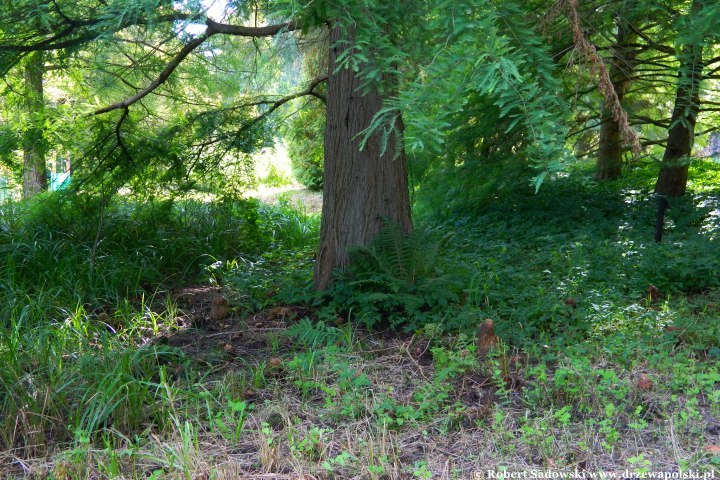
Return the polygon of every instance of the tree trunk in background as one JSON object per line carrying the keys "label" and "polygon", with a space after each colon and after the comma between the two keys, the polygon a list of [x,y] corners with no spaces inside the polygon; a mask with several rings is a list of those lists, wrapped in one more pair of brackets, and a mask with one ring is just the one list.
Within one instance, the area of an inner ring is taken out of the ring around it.
{"label": "tree trunk in background", "polygon": [[[601,116],[601,125],[598,156],[596,166],[595,179],[600,181],[619,178],[622,172],[623,160],[623,141],[619,124],[614,118],[610,108],[604,107]],[[634,42],[636,37],[629,24],[621,17],[617,21],[618,31],[616,41],[613,51],[612,65],[609,72],[613,87],[620,102],[622,102],[628,90],[630,83],[630,78],[634,69],[635,52],[628,45]]]}
{"label": "tree trunk in background", "polygon": [[668,135],[668,139],[655,189],[656,193],[671,197],[681,196],[685,193],[688,179],[688,163],[694,143],[694,130],[700,106],[700,85],[703,66],[702,59],[703,49],[701,44],[695,44],[684,47],[679,70],[675,103]]}
{"label": "tree trunk in background", "polygon": [[[343,39],[339,27],[331,31],[327,104],[323,203],[320,242],[315,269],[315,288],[322,290],[329,287],[334,269],[347,267],[348,261],[347,248],[356,245],[366,245],[377,235],[385,218],[396,222],[407,231],[412,229],[405,153],[395,134],[391,135],[383,153],[382,134],[374,134],[360,151],[358,135],[369,126],[372,119],[382,106],[383,97],[374,91],[363,95],[359,90],[360,80],[352,70],[344,69],[336,72],[336,61],[341,52],[352,44],[352,33]],[[397,134],[402,135],[402,125],[399,121]],[[343,40],[342,45],[338,45],[338,40]]]}
{"label": "tree trunk in background", "polygon": [[23,148],[24,152],[23,167],[23,198],[29,198],[47,189],[48,182],[47,178],[45,157],[46,151],[43,135],[44,111],[43,79],[44,69],[43,53],[39,51],[31,53],[28,57],[24,72],[25,90],[25,105],[28,118],[28,125],[23,135]]}

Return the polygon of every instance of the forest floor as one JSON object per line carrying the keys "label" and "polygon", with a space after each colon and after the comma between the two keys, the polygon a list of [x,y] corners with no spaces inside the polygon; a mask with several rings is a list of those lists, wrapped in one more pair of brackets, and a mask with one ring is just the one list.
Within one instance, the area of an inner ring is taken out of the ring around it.
{"label": "forest floor", "polygon": [[[0,209],[1,301],[4,315],[0,327],[0,477],[44,479],[489,479],[504,471],[507,478],[714,478],[720,475],[720,211],[715,176],[668,211],[666,239],[658,245],[653,240],[654,206],[650,188],[597,187],[570,180],[551,182],[538,193],[515,192],[464,215],[444,215],[419,221],[417,231],[408,237],[388,227],[371,248],[358,251],[354,270],[323,295],[310,288],[319,217],[280,199],[276,206],[242,200],[213,204],[198,202],[119,203],[102,208],[53,199]],[[476,325],[493,318],[498,342],[485,354],[476,343]],[[101,236],[94,218],[103,213]]]}
{"label": "forest floor", "polygon": [[[699,364],[682,354],[683,332],[656,332],[654,336],[677,344],[676,359],[658,364],[650,358],[630,366],[616,363],[618,344],[609,343],[607,352],[586,360],[571,353],[554,361],[502,343],[486,357],[477,359],[470,340],[461,336],[368,331],[347,323],[304,325],[301,319],[313,314],[306,306],[279,306],[244,315],[233,310],[233,303],[242,301],[242,293],[207,284],[178,289],[171,295],[178,317],[173,328],[147,340],[147,345],[166,346],[183,354],[164,362],[166,398],[162,402],[171,421],[162,432],[140,442],[126,438],[111,449],[81,444],[50,459],[22,460],[5,453],[6,465],[22,466],[40,478],[51,471],[55,478],[327,479],[334,478],[460,479],[487,478],[494,472],[525,472],[536,477],[576,473],[581,478],[642,478],[643,473],[662,475],[685,471],[705,479],[717,472],[720,438],[717,363]],[[226,317],[213,309],[219,298],[232,299]],[[195,382],[191,381],[193,370],[206,372]],[[707,303],[720,302],[720,294],[706,299]]]}
{"label": "forest floor", "polygon": [[[178,297],[201,328],[160,336],[160,342],[181,349],[194,364],[211,366],[215,380],[224,384],[237,403],[228,400],[227,412],[217,412],[219,424],[195,425],[200,448],[191,452],[193,476],[214,471],[212,478],[426,478],[453,479],[488,478],[492,472],[526,472],[537,477],[578,471],[582,478],[641,478],[646,471],[660,475],[688,471],[705,479],[717,472],[720,438],[717,373],[692,379],[691,363],[674,371],[644,362],[628,368],[613,364],[610,353],[586,362],[570,356],[555,364],[503,344],[477,363],[467,339],[460,337],[373,332],[344,323],[336,327],[298,328],[298,321],[311,313],[305,306],[278,306],[249,315],[212,320],[212,301],[224,292],[214,288],[181,290]],[[680,344],[683,333],[655,333]],[[182,448],[184,432],[178,431],[173,448]],[[242,404],[242,415],[232,411]]]}

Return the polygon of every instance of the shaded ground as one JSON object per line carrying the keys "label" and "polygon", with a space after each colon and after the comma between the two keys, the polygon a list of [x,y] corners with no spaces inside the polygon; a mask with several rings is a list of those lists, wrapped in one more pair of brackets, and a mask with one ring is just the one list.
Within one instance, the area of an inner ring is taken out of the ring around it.
{"label": "shaded ground", "polygon": [[[236,289],[197,285],[172,292],[164,303],[156,293],[149,305],[135,299],[130,314],[115,306],[84,312],[52,325],[57,338],[93,325],[90,348],[60,350],[65,371],[84,360],[89,367],[69,371],[88,377],[81,392],[51,411],[18,403],[18,416],[30,420],[49,418],[68,432],[59,443],[36,437],[37,424],[26,422],[27,442],[12,450],[0,451],[0,472],[19,478],[98,479],[392,479],[470,479],[478,472],[506,469],[512,472],[582,472],[589,478],[601,472],[621,472],[621,479],[637,478],[646,473],[670,475],[689,470],[718,476],[720,463],[720,380],[717,320],[720,316],[716,244],[696,234],[716,236],[716,204],[708,200],[701,209],[673,207],[665,242],[657,246],[652,240],[654,213],[648,200],[629,203],[625,197],[573,196],[562,190],[490,205],[471,225],[443,227],[458,232],[450,253],[460,266],[478,270],[466,275],[470,321],[491,317],[503,342],[486,357],[476,359],[471,338],[440,333],[438,323],[421,323],[415,335],[364,330],[361,310],[354,309],[352,325],[339,318],[318,323],[315,312],[293,305],[279,306],[278,285],[290,284],[298,263],[286,255],[270,255],[266,262],[238,262],[222,280]],[[70,377],[62,377],[46,389],[31,388],[60,369],[35,370],[39,348],[28,342],[29,360],[13,385],[41,403],[67,392]],[[112,331],[118,353],[95,346],[113,321],[127,325],[128,344]],[[104,415],[85,440],[82,415]],[[132,426],[125,421],[129,407],[147,412]],[[382,289],[361,297],[369,303],[388,292]],[[453,321],[454,311],[448,307],[440,321]],[[247,305],[274,305],[249,314]],[[212,314],[215,305],[227,308],[226,315]],[[174,258],[181,249],[166,252],[162,258]],[[125,359],[128,368],[109,368]],[[38,309],[43,329],[46,310]],[[34,444],[51,448],[33,451]]]}
{"label": "shaded ground", "polygon": [[[282,332],[301,315],[306,315],[310,312],[305,307],[279,307],[263,311],[247,316],[239,314],[230,303],[227,316],[213,314],[213,301],[219,298],[226,299],[221,288],[201,285],[183,288],[174,294],[174,298],[190,321],[189,328],[166,334],[154,340],[157,343],[181,348],[185,353],[197,359],[217,361],[217,354],[222,352],[222,363],[232,362],[236,359],[250,359],[259,361],[269,359],[271,352],[267,336],[275,332]],[[227,368],[232,368],[228,363]]]}
{"label": "shaded ground", "polygon": [[[81,445],[48,459],[20,460],[10,452],[0,453],[0,463],[17,478],[96,479],[112,478],[227,479],[472,479],[478,473],[505,469],[515,472],[579,471],[591,475],[601,472],[630,472],[628,479],[643,472],[717,471],[720,440],[719,382],[712,372],[693,378],[675,378],[676,372],[658,370],[642,364],[627,369],[598,356],[589,371],[572,380],[578,359],[561,357],[552,363],[502,344],[487,357],[475,359],[471,340],[456,336],[416,335],[367,331],[339,321],[332,326],[306,320],[314,313],[301,306],[281,306],[248,315],[237,307],[244,300],[234,292],[198,284],[178,290],[170,296],[179,305],[177,328],[152,339],[152,343],[182,350],[187,363],[167,365],[169,380],[160,385],[169,424],[139,443],[120,436],[112,448],[96,449]],[[228,300],[226,316],[213,311],[219,300]],[[621,394],[625,389],[630,408],[621,407]],[[651,381],[647,386],[638,381],[643,375]]]}
{"label": "shaded ground", "polygon": [[[180,430],[149,449],[186,448],[188,478],[366,479],[475,478],[476,472],[506,468],[511,471],[567,470],[585,472],[671,472],[689,468],[713,469],[720,437],[720,420],[717,402],[701,394],[705,400],[693,404],[694,417],[681,414],[694,397],[672,394],[665,388],[673,381],[671,372],[620,369],[599,361],[596,367],[599,372],[617,371],[617,389],[628,387],[640,414],[608,414],[608,398],[590,399],[588,405],[596,405],[602,413],[584,412],[557,389],[559,372],[569,366],[562,361],[552,366],[542,384],[528,372],[540,367],[540,360],[504,347],[477,364],[460,337],[434,338],[392,333],[370,333],[346,324],[318,329],[332,334],[321,340],[311,338],[311,327],[297,328],[311,311],[299,306],[277,307],[246,316],[232,309],[226,318],[211,318],[213,301],[223,294],[232,302],[232,294],[207,285],[184,288],[173,296],[194,327],[166,335],[155,341],[182,349],[198,365],[207,365],[213,373],[204,380],[207,388],[220,381],[227,398],[243,404],[242,420],[230,411],[215,413],[225,427],[210,419],[194,426],[199,442],[195,448],[184,444]],[[648,388],[636,382],[644,374],[653,380]],[[541,391],[547,398],[532,402]],[[451,375],[442,375],[447,368],[454,369]],[[237,431],[232,419],[242,424]]]}

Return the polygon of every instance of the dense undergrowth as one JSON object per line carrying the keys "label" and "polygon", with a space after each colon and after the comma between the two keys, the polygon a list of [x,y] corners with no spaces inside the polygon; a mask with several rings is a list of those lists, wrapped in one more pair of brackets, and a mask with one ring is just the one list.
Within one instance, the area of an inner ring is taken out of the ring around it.
{"label": "dense undergrowth", "polygon": [[[662,244],[654,243],[655,201],[648,186],[653,172],[634,170],[623,181],[597,186],[569,177],[549,181],[537,194],[519,189],[482,203],[425,215],[412,235],[389,226],[372,245],[353,251],[354,264],[326,294],[316,294],[309,288],[319,219],[289,209],[240,200],[211,204],[197,202],[85,203],[52,197],[0,209],[0,303],[0,452],[0,470],[46,478],[238,478],[260,472],[333,478],[469,478],[476,471],[503,467],[651,471],[679,469],[717,470],[720,457],[711,447],[720,443],[720,265],[717,166],[709,163],[695,165],[693,193],[672,203]],[[218,332],[205,334],[201,325],[187,333],[187,309],[170,292],[187,284],[218,284],[235,307],[233,319]],[[477,358],[472,337],[478,322],[493,317],[501,343],[488,357]],[[191,351],[191,341],[157,342],[175,336],[200,339],[201,346]]]}
{"label": "dense undergrowth", "polygon": [[46,452],[46,446],[72,440],[75,431],[94,433],[102,426],[110,426],[129,433],[144,427],[148,421],[161,425],[168,420],[164,409],[147,409],[158,399],[162,366],[169,362],[183,363],[176,350],[147,345],[147,340],[177,327],[179,312],[168,294],[173,287],[211,280],[213,268],[229,260],[251,262],[265,254],[293,249],[301,254],[317,235],[318,221],[286,207],[270,207],[248,199],[211,204],[189,201],[84,203],[57,195],[37,198],[23,205],[9,204],[0,209],[0,305],[0,366],[0,451],[17,448],[26,453]]}

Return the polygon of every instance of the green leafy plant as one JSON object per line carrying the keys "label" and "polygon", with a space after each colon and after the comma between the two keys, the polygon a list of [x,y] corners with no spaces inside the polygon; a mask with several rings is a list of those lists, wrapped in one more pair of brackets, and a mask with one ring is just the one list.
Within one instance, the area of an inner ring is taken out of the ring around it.
{"label": "green leafy plant", "polygon": [[394,328],[414,330],[428,323],[441,323],[449,310],[458,305],[461,291],[458,276],[443,272],[441,253],[452,235],[445,235],[438,239],[418,229],[410,233],[404,231],[399,225],[388,222],[369,246],[353,248],[350,252],[350,267],[347,273],[339,278],[325,296],[326,308],[323,313],[327,317],[352,315],[370,327],[382,322]]}
{"label": "green leafy plant", "polygon": [[[244,401],[235,401],[228,398],[226,411],[219,411],[211,421],[212,424],[219,429],[222,434],[231,436],[234,442],[237,443],[242,433],[249,412],[253,406]],[[231,428],[234,423],[235,427],[234,430]]]}
{"label": "green leafy plant", "polygon": [[324,321],[320,321],[313,323],[309,318],[305,317],[296,323],[292,325],[286,330],[286,334],[291,337],[296,339],[304,345],[314,350],[328,345],[334,343],[343,337],[343,332],[339,328],[327,325]]}
{"label": "green leafy plant", "polygon": [[312,102],[307,104],[294,115],[290,120],[284,136],[292,166],[293,175],[301,184],[314,191],[321,191],[323,187],[324,142],[325,120],[325,106],[318,102]]}

